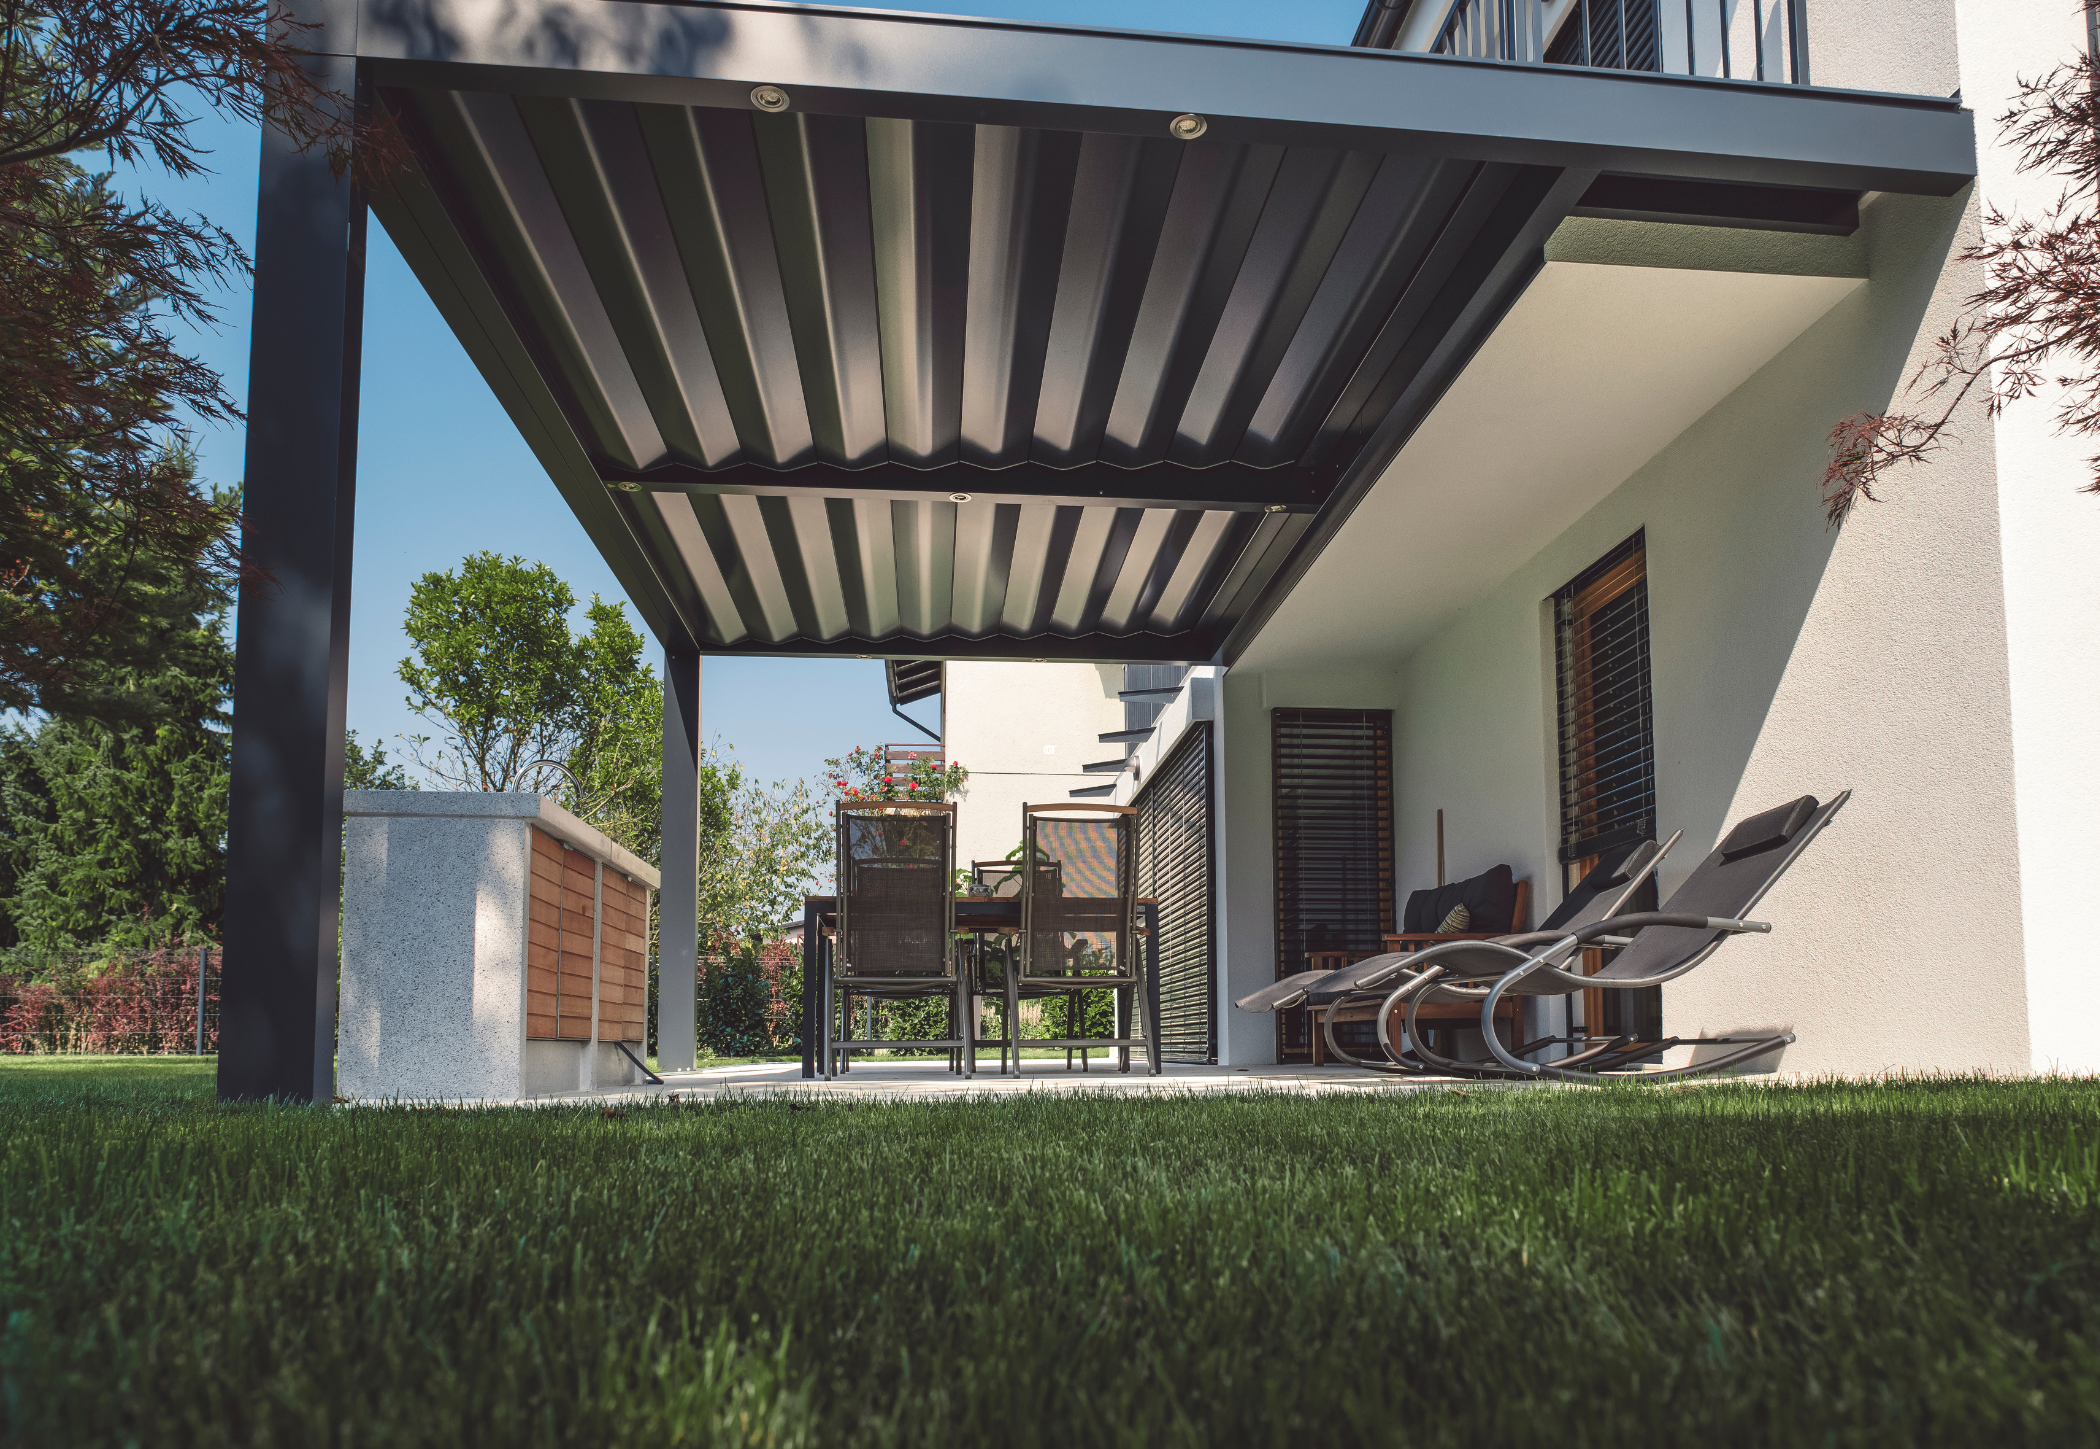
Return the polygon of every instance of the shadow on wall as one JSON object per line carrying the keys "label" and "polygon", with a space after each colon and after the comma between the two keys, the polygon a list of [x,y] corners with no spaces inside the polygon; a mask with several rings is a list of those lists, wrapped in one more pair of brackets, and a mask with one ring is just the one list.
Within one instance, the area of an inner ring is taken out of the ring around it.
{"label": "shadow on wall", "polygon": [[[1863,213],[1871,279],[1745,385],[1768,395],[1758,406],[1716,409],[1647,466],[1651,486],[1667,488],[1687,470],[1687,457],[1747,459],[1769,481],[1721,499],[1707,540],[1649,538],[1653,671],[1701,681],[1698,688],[1670,692],[1683,703],[1667,726],[1658,719],[1657,745],[1668,754],[1671,739],[1697,741],[1695,778],[1715,788],[1671,791],[1671,814],[1693,842],[1717,838],[1764,728],[1833,556],[1838,536],[1803,483],[1822,475],[1829,429],[1850,413],[1889,410],[1908,376],[1921,328],[1945,325],[1927,316],[1940,275],[1963,224],[1969,192],[1947,199],[1883,196]],[[1706,561],[1730,556],[1757,561],[1755,567],[1710,567]],[[1799,428],[1772,429],[1774,417],[1801,420]],[[1774,487],[1787,494],[1776,507],[1765,494]],[[1659,776],[1671,768],[1659,757]]]}

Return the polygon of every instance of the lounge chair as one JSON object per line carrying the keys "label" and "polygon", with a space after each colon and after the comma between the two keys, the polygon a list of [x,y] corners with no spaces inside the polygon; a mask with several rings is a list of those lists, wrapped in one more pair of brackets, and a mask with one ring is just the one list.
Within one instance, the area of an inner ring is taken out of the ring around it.
{"label": "lounge chair", "polygon": [[[1333,1030],[1338,1012],[1353,1003],[1374,997],[1404,975],[1410,979],[1454,953],[1481,945],[1513,949],[1527,960],[1530,952],[1563,945],[1571,933],[1615,915],[1653,873],[1678,837],[1660,846],[1647,840],[1608,850],[1535,931],[1480,941],[1452,942],[1418,951],[1387,953],[1333,971],[1296,973],[1235,1002],[1242,1011],[1267,1012],[1308,1005],[1315,1013],[1329,1052],[1344,1063],[1377,1069],[1426,1070],[1388,1043],[1389,1010],[1382,1009],[1377,1028],[1392,1065],[1361,1060],[1340,1047]],[[1504,964],[1510,959],[1499,951],[1488,959]],[[1578,948],[1566,945],[1563,956]]]}
{"label": "lounge chair", "polygon": [[[1769,1054],[1796,1040],[1791,1032],[1749,1037],[1679,1038],[1637,1043],[1623,1036],[1593,1045],[1590,1039],[1546,1038],[1512,1050],[1484,1031],[1491,1063],[1460,1063],[1428,1051],[1414,1023],[1421,1001],[1478,1001],[1485,1025],[1505,995],[1550,996],[1585,990],[1628,990],[1662,985],[1696,969],[1733,935],[1770,932],[1770,924],[1744,918],[1850,798],[1849,789],[1824,806],[1809,795],[1740,821],[1658,911],[1615,916],[1576,927],[1551,944],[1520,946],[1508,942],[1460,943],[1440,949],[1388,995],[1378,1017],[1382,1047],[1398,1058],[1387,1029],[1395,1006],[1408,1006],[1407,1045],[1431,1068],[1449,1073],[1596,1081],[1610,1071],[1621,1074],[1675,1047],[1723,1047],[1716,1055],[1678,1067],[1631,1073],[1642,1081],[1709,1073]],[[1567,970],[1576,951],[1598,945],[1623,947],[1598,974],[1586,976]],[[1572,1054],[1548,1064],[1523,1058],[1555,1044],[1578,1047]]]}

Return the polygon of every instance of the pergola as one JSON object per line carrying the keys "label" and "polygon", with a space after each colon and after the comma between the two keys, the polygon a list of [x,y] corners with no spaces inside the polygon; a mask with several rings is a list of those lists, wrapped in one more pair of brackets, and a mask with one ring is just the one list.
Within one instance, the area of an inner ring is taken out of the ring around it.
{"label": "pergola", "polygon": [[666,711],[660,1053],[666,1066],[691,1063],[699,665],[703,653],[1230,662],[1320,553],[1542,264],[1545,239],[1571,214],[1846,232],[1867,190],[1953,195],[1974,176],[1972,126],[1956,101],[1647,74],[807,6],[619,0],[307,0],[319,67],[333,87],[397,118],[413,162],[386,192],[365,197],[279,134],[265,135],[257,237],[245,548],[272,578],[240,599],[220,1090],[230,1096],[326,1100],[332,1091],[338,854],[365,214],[379,217],[664,648]]}

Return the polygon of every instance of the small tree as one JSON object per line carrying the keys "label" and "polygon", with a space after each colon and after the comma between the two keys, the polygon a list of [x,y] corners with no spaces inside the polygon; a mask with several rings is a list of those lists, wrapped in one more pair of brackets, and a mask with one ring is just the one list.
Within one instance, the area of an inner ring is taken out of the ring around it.
{"label": "small tree", "polygon": [[655,675],[641,660],[642,642],[620,606],[594,598],[586,611],[589,631],[574,635],[567,620],[576,596],[546,565],[482,552],[467,557],[457,571],[427,573],[413,585],[404,625],[415,652],[398,665],[411,708],[445,732],[438,740],[422,735],[409,738],[410,759],[437,781],[456,788],[495,791],[518,790],[534,780],[536,763],[550,760],[568,772],[561,791],[580,816],[619,826],[607,832],[652,858],[661,785],[661,697]]}
{"label": "small tree", "polygon": [[803,898],[827,878],[834,851],[830,816],[805,781],[780,781],[765,785],[746,779],[739,767],[710,750],[707,761],[728,788],[731,809],[728,828],[712,853],[704,851],[700,865],[699,908],[702,937],[722,950],[761,941],[773,927],[801,917]]}
{"label": "small tree", "polygon": [[409,790],[414,787],[404,768],[399,763],[388,761],[384,745],[376,744],[368,751],[361,744],[355,730],[348,730],[345,737],[344,789]]}
{"label": "small tree", "polygon": [[[2100,435],[2100,219],[2093,211],[2100,172],[2100,65],[2089,55],[2059,66],[2041,80],[2022,80],[2013,106],[1997,119],[2006,140],[2020,151],[2019,170],[2061,176],[2064,185],[2054,206],[2040,218],[2010,217],[1995,207],[1984,208],[1982,242],[1964,249],[1959,259],[1983,265],[1985,281],[1906,386],[1906,394],[1933,406],[1921,412],[1861,413],[1842,419],[1830,434],[1832,457],[1823,479],[1823,502],[1833,527],[1860,501],[1880,501],[1876,489],[1893,468],[1925,462],[1948,439],[1955,412],[1980,388],[1992,417],[2053,379],[2065,390],[2056,415],[2059,428],[2077,435]],[[2100,492],[2098,475],[2080,491]],[[2085,9],[2100,9],[2100,0],[2087,0]],[[2099,476],[2100,456],[2089,461]]]}

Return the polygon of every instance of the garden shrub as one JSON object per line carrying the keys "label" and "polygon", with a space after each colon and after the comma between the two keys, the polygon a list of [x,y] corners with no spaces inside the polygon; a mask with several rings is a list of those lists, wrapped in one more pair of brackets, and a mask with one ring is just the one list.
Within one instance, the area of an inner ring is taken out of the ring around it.
{"label": "garden shrub", "polygon": [[[129,952],[100,961],[61,959],[29,965],[18,951],[0,972],[0,1053],[186,1053],[196,1050],[198,957],[194,949]],[[216,949],[206,979],[204,1048],[217,1051],[218,979],[224,961]]]}
{"label": "garden shrub", "polygon": [[749,1056],[796,1049],[799,1043],[801,996],[801,952],[795,943],[773,940],[756,946],[733,945],[701,960],[696,1006],[696,1036],[701,1045],[717,1056]]}

